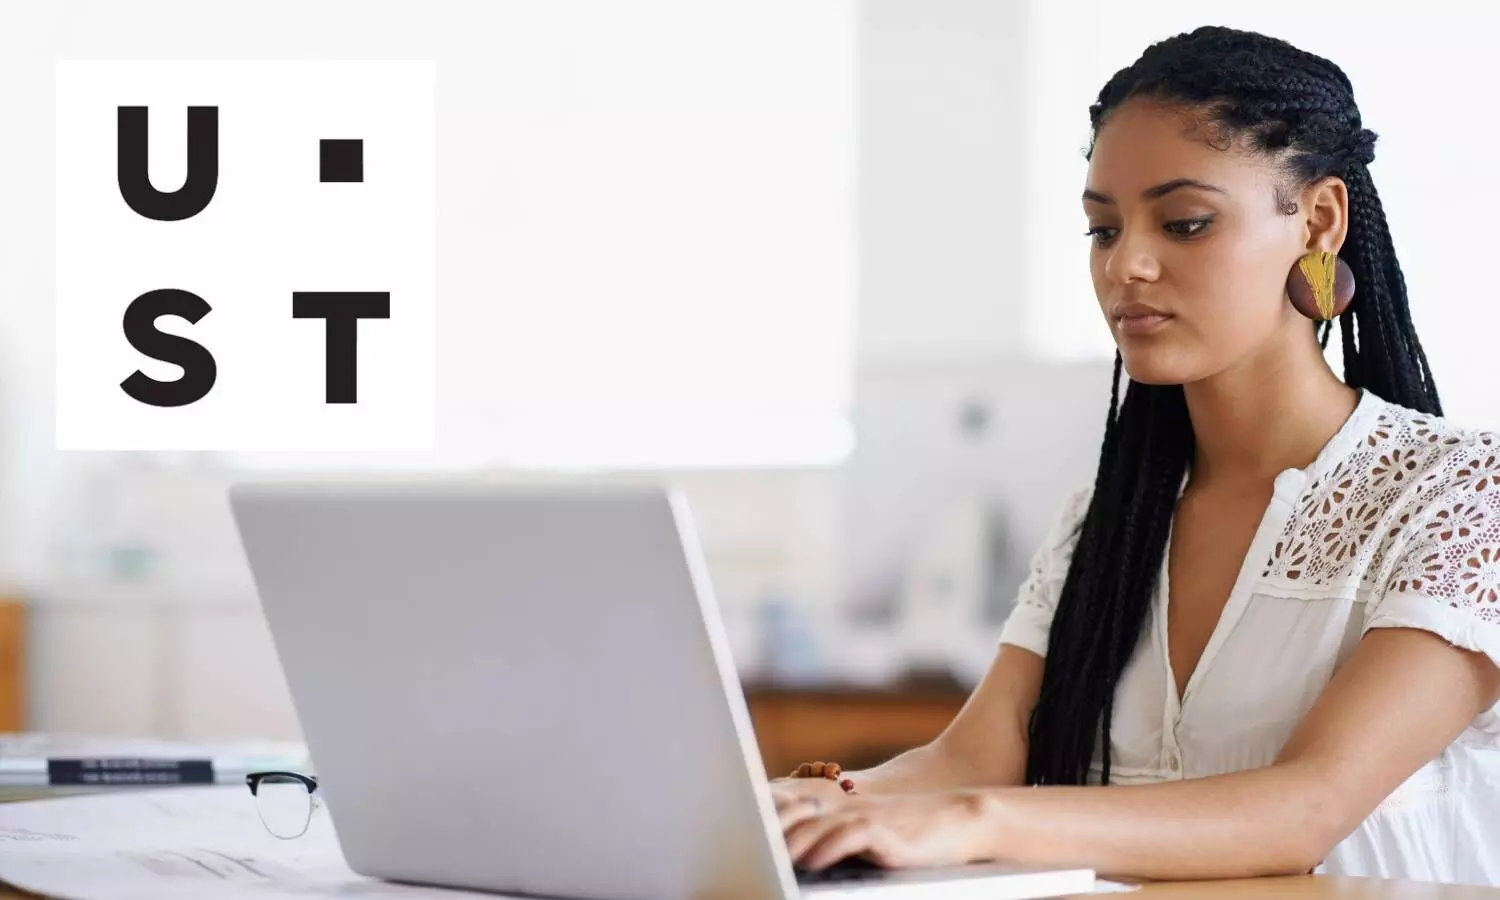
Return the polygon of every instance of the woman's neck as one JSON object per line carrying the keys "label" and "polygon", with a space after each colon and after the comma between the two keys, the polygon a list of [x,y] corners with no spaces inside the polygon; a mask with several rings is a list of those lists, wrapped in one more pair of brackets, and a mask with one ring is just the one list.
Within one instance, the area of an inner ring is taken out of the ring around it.
{"label": "woman's neck", "polygon": [[1349,418],[1358,403],[1358,392],[1342,383],[1329,368],[1319,349],[1310,360],[1304,352],[1285,355],[1280,359],[1254,361],[1185,387],[1185,396],[1195,435],[1194,481],[1217,483],[1264,482],[1287,469],[1306,467]]}

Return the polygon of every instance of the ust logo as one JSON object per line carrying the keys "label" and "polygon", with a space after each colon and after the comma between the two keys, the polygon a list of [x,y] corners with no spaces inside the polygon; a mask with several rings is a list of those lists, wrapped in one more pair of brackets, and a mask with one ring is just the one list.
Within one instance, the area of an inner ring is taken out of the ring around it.
{"label": "ust logo", "polygon": [[57,436],[60,449],[375,450],[431,449],[435,439],[435,284],[434,69],[427,62],[209,62],[63,61],[57,64],[56,188]]}

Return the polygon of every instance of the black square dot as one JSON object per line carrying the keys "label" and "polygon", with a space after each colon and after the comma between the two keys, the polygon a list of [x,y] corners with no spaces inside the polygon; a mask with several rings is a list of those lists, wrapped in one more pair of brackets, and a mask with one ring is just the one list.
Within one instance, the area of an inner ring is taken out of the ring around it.
{"label": "black square dot", "polygon": [[363,166],[362,139],[320,139],[320,182],[363,182]]}

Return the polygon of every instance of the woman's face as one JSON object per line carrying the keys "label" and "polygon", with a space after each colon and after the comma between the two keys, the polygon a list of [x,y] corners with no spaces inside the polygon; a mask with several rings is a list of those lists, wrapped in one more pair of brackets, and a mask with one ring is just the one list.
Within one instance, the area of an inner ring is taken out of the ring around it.
{"label": "woman's face", "polygon": [[1285,278],[1310,241],[1308,214],[1286,215],[1277,208],[1276,189],[1282,178],[1269,159],[1215,143],[1213,130],[1184,110],[1141,99],[1124,102],[1110,114],[1096,137],[1083,202],[1091,237],[1091,273],[1096,294],[1129,375],[1138,382],[1187,385],[1253,359],[1312,327],[1290,304],[1285,295]]}

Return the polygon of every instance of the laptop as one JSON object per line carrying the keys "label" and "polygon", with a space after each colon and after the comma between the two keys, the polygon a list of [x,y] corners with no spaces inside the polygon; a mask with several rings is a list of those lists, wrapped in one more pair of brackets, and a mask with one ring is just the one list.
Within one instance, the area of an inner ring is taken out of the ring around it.
{"label": "laptop", "polygon": [[359,874],[397,882],[587,900],[788,900],[795,897],[980,897],[993,900],[1089,892],[1096,882],[1092,870],[1048,870],[999,865],[897,870],[852,864],[818,873],[794,873],[685,499],[671,487],[509,486],[472,479],[370,480],[243,482],[229,489],[233,517],[346,861]]}

